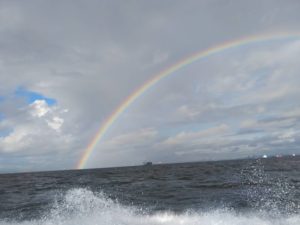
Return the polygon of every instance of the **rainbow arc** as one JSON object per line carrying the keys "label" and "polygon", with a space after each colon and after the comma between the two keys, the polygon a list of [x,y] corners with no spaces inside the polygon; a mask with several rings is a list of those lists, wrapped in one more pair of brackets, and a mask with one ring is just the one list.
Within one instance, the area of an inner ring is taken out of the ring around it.
{"label": "rainbow arc", "polygon": [[129,95],[105,120],[100,127],[98,131],[84,150],[76,166],[77,169],[81,169],[84,168],[88,160],[92,154],[95,149],[97,144],[99,143],[113,123],[115,123],[123,112],[139,98],[144,93],[160,81],[167,77],[171,75],[176,71],[187,66],[196,61],[203,59],[231,48],[236,48],[253,43],[260,42],[276,40],[293,39],[300,39],[300,32],[278,32],[276,33],[257,35],[252,36],[238,39],[223,43],[196,53],[189,56],[181,60],[169,67],[155,75],[150,79],[148,80]]}

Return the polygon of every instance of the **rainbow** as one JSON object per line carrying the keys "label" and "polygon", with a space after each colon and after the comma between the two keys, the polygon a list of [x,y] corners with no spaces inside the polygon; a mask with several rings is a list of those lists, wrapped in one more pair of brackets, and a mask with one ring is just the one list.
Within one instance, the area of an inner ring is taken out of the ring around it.
{"label": "rainbow", "polygon": [[143,84],[133,92],[112,112],[102,124],[100,128],[96,134],[88,145],[84,150],[76,166],[77,169],[83,169],[97,144],[103,137],[107,131],[111,126],[130,105],[145,92],[150,88],[163,79],[180,69],[187,66],[192,63],[198,60],[202,59],[231,48],[235,48],[252,43],[266,41],[286,39],[300,39],[300,32],[280,32],[278,33],[266,34],[250,36],[242,38],[235,40],[229,41],[201,51],[191,55],[181,60],[169,67],[163,70],[154,76]]}

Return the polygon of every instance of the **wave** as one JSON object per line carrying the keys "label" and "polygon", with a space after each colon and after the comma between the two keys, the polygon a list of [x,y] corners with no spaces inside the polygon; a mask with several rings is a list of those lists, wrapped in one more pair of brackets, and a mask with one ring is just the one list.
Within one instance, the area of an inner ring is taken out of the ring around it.
{"label": "wave", "polygon": [[87,189],[79,188],[69,190],[64,196],[62,201],[56,201],[51,208],[38,219],[23,221],[4,220],[0,221],[0,225],[228,225],[296,225],[300,224],[300,214],[277,214],[279,215],[270,214],[262,210],[256,212],[240,213],[227,209],[217,209],[204,212],[197,212],[193,211],[177,214],[173,212],[160,212],[150,213],[146,210],[131,206],[125,206],[109,198],[101,192],[95,193]]}

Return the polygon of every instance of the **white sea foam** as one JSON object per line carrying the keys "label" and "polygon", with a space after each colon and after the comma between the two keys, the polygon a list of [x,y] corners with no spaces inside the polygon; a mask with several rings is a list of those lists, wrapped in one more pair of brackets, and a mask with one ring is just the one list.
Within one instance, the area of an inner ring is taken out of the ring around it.
{"label": "white sea foam", "polygon": [[53,208],[46,213],[43,217],[37,220],[16,222],[18,221],[1,221],[0,225],[300,225],[300,215],[290,215],[273,217],[263,212],[239,214],[229,210],[219,209],[207,212],[188,212],[180,214],[176,214],[171,212],[163,212],[151,214],[145,212],[145,211],[132,207],[124,206],[108,198],[103,193],[93,193],[92,191],[85,189],[74,189],[67,192],[62,202],[54,204]]}

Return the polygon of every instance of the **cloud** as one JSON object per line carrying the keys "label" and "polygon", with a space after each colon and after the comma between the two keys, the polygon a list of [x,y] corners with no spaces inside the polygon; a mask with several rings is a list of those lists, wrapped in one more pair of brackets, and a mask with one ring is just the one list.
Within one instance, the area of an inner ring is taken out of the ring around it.
{"label": "cloud", "polygon": [[64,119],[63,119],[59,117],[56,116],[51,119],[53,120],[47,121],[48,125],[48,126],[57,131],[60,131],[60,129],[64,122]]}
{"label": "cloud", "polygon": [[95,149],[89,163],[92,167],[96,167],[100,165],[105,167],[113,164],[120,165],[135,165],[140,164],[144,161],[147,161],[148,157],[152,154],[151,150],[156,142],[161,139],[158,135],[158,131],[153,128],[144,128],[142,129],[133,131],[116,136],[108,140],[98,143],[98,148]]}
{"label": "cloud", "polygon": [[0,10],[0,18],[1,24],[0,29],[5,31],[6,30],[15,29],[21,25],[23,20],[23,18],[20,10],[16,7],[15,7],[11,4],[3,4],[2,2]]}
{"label": "cloud", "polygon": [[13,153],[17,156],[28,155],[35,156],[52,152],[54,157],[55,152],[64,151],[65,153],[72,144],[73,134],[64,130],[61,132],[64,121],[63,117],[67,114],[57,106],[49,106],[45,100],[36,100],[28,106],[24,106],[20,108],[15,108],[15,113],[7,116],[0,123],[0,128],[10,131],[0,137],[0,148],[2,153]]}
{"label": "cloud", "polygon": [[[258,46],[250,48],[246,51],[236,50],[226,55],[226,64],[222,54],[204,62],[200,62],[182,70],[179,74],[169,78],[166,83],[161,82],[151,94],[144,96],[142,101],[119,120],[117,134],[126,133],[130,129],[153,126],[157,132],[154,138],[149,138],[147,142],[140,138],[138,134],[131,135],[130,144],[114,148],[116,156],[106,153],[111,150],[103,143],[97,147],[99,153],[96,158],[103,166],[109,164],[103,162],[103,154],[106,161],[110,159],[111,164],[131,165],[135,162],[147,161],[166,162],[181,162],[186,161],[227,159],[266,154],[288,154],[297,150],[299,122],[297,97],[299,93],[297,86],[300,81],[297,74],[299,67],[293,62],[299,53],[297,41],[292,40],[280,44],[276,43],[269,46]],[[296,130],[293,137],[287,137],[292,128]],[[286,53],[293,50],[292,58]],[[134,139],[136,135],[136,145]]]}
{"label": "cloud", "polygon": [[[181,1],[163,2],[143,1],[125,4],[121,1],[96,1],[86,2],[65,0],[55,4],[49,1],[0,1],[0,71],[1,75],[0,98],[0,153],[5,162],[5,171],[13,171],[18,163],[18,170],[32,170],[73,168],[82,153],[103,122],[127,96],[156,74],[189,55],[230,40],[259,33],[300,30],[299,17],[300,4],[294,1],[273,3],[256,1],[230,3],[226,1]],[[101,166],[103,161],[106,166],[132,164],[149,159],[172,161],[188,160],[201,157],[201,148],[205,159],[213,158],[217,151],[219,157],[229,157],[237,154],[231,152],[234,146],[244,146],[250,153],[258,148],[246,147],[250,136],[256,141],[261,141],[260,148],[268,148],[270,142],[285,134],[290,128],[295,130],[295,142],[288,144],[289,149],[296,145],[299,126],[295,115],[286,116],[285,112],[298,114],[299,78],[299,42],[292,39],[280,41],[257,43],[224,52],[196,62],[178,71],[143,94],[110,128],[103,141],[97,145],[95,157],[90,165]],[[173,143],[173,149],[160,145],[168,140]],[[243,127],[242,121],[254,121],[251,126]],[[222,130],[234,135],[230,138],[222,136]],[[21,86],[23,90],[20,97],[16,92]],[[111,152],[119,152],[115,157]],[[225,123],[229,130],[222,127]],[[267,122],[266,118],[275,120]],[[203,133],[198,130],[209,130]],[[198,138],[204,141],[194,141]]]}
{"label": "cloud", "polygon": [[128,145],[137,145],[141,144],[143,145],[148,142],[152,142],[150,141],[157,137],[157,131],[153,128],[146,128],[138,131],[128,133],[124,134],[114,137],[108,141],[107,140],[106,145],[113,146],[111,147],[117,148],[120,146],[124,147],[123,148]]}
{"label": "cloud", "polygon": [[221,135],[222,136],[226,134],[230,129],[228,125],[226,124],[222,124],[215,127],[212,127],[202,131],[194,132],[182,132],[173,137],[168,138],[167,140],[163,142],[163,144],[168,145],[179,145],[187,146],[192,143],[196,142],[201,141],[204,139],[211,138],[216,138]]}
{"label": "cloud", "polygon": [[37,117],[42,117],[46,115],[49,111],[50,109],[47,104],[45,100],[37,100],[33,102],[30,106],[31,108],[31,112],[32,116]]}
{"label": "cloud", "polygon": [[18,127],[20,128],[13,130],[15,131],[6,136],[1,138],[1,143],[2,151],[9,152],[11,152],[26,148],[27,147],[29,147],[32,142],[27,136],[28,134],[28,129],[27,129],[24,127]]}

